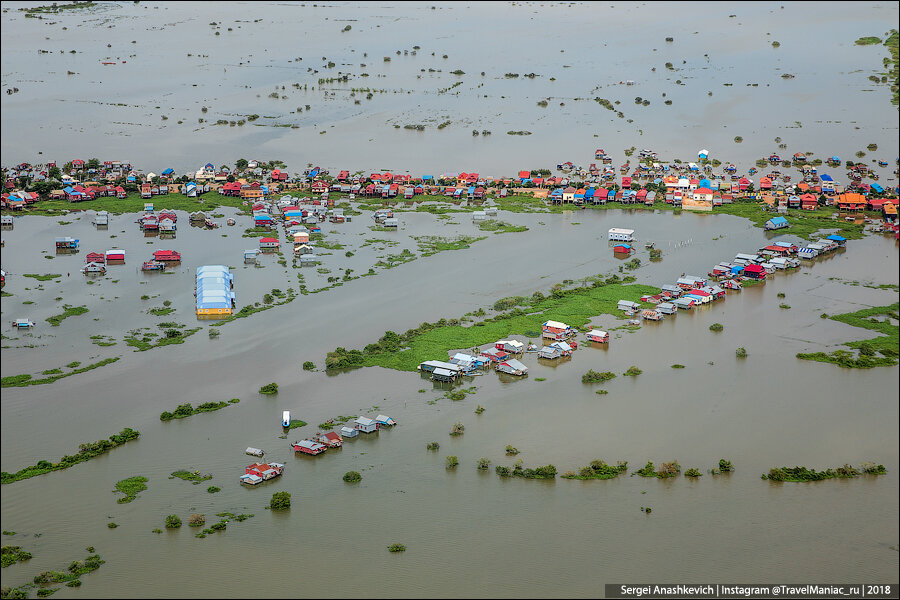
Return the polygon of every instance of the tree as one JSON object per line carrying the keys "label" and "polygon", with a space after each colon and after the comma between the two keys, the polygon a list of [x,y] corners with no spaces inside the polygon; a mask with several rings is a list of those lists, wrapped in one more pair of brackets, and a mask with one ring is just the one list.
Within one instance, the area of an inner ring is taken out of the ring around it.
{"label": "tree", "polygon": [[291,495],[289,492],[283,491],[281,492],[275,492],[272,497],[270,503],[270,509],[275,510],[280,510],[289,509],[291,505]]}
{"label": "tree", "polygon": [[182,523],[181,519],[177,515],[171,514],[173,515],[168,515],[165,519],[165,524],[166,528],[177,528],[181,527]]}
{"label": "tree", "polygon": [[61,180],[61,171],[59,167],[53,166],[48,171],[48,178],[52,180]]}
{"label": "tree", "polygon": [[245,170],[248,166],[249,165],[249,161],[248,160],[243,158],[239,158],[236,162],[236,169],[240,171],[241,171]]}
{"label": "tree", "polygon": [[99,159],[95,158],[90,158],[86,163],[86,168],[89,169],[97,169],[100,167],[100,163]]}

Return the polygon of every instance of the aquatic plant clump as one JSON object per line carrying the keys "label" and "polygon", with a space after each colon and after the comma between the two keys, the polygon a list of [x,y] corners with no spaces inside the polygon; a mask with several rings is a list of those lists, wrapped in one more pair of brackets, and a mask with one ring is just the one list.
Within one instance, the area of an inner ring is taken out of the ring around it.
{"label": "aquatic plant clump", "polygon": [[611,380],[617,376],[611,372],[597,372],[591,369],[582,376],[582,383],[600,383]]}
{"label": "aquatic plant clump", "polygon": [[212,474],[202,474],[197,470],[193,471],[179,470],[171,473],[171,478],[178,478],[187,481],[189,481],[196,485],[202,482],[213,478]]}
{"label": "aquatic plant clump", "polygon": [[361,481],[362,477],[360,473],[356,471],[349,471],[343,475],[343,481],[350,483],[355,483]]}
{"label": "aquatic plant clump", "polygon": [[537,467],[533,469],[529,468],[524,468],[519,462],[511,468],[504,466],[498,466],[494,469],[498,475],[502,477],[521,477],[527,479],[554,479],[557,474],[557,470],[555,466],[551,464],[545,466]]}
{"label": "aquatic plant clump", "polygon": [[612,479],[626,472],[627,470],[627,461],[618,461],[616,466],[610,465],[603,461],[598,459],[591,462],[590,465],[580,468],[578,472],[569,471],[562,475],[563,478],[570,479],[579,479],[583,480],[594,479]]}
{"label": "aquatic plant clump", "polygon": [[31,559],[34,556],[28,552],[23,550],[18,546],[3,546],[0,550],[0,560],[3,568],[7,567],[17,562]]}
{"label": "aquatic plant clump", "polygon": [[403,552],[406,550],[406,546],[400,543],[394,543],[386,547],[388,550],[393,553],[399,552]]}
{"label": "aquatic plant clump", "polygon": [[695,478],[699,477],[703,475],[698,469],[694,468],[690,468],[684,471],[684,477]]}
{"label": "aquatic plant clump", "polygon": [[282,510],[289,509],[291,505],[291,493],[284,491],[279,492],[275,492],[270,501],[269,508],[273,510]]}
{"label": "aquatic plant clump", "polygon": [[457,455],[448,455],[445,460],[446,464],[446,468],[450,469],[454,468],[459,465],[459,461]]}
{"label": "aquatic plant clump", "polygon": [[171,529],[180,528],[182,525],[182,521],[178,515],[172,514],[165,517],[165,528]]}
{"label": "aquatic plant clump", "polygon": [[259,393],[266,395],[273,395],[278,393],[278,384],[273,382],[263,386],[259,389]]}
{"label": "aquatic plant clump", "polygon": [[46,460],[39,461],[36,465],[24,468],[13,474],[3,471],[0,475],[0,483],[7,484],[54,471],[65,469],[103,454],[114,448],[139,437],[141,433],[130,428],[124,428],[120,433],[110,436],[108,440],[100,440],[96,442],[80,444],[78,453],[74,455],[64,455],[57,464]]}
{"label": "aquatic plant clump", "polygon": [[465,426],[460,422],[456,422],[452,427],[450,431],[450,436],[458,436],[464,434]]}
{"label": "aquatic plant clump", "polygon": [[760,478],[781,482],[795,482],[816,481],[837,478],[854,478],[861,473],[847,464],[840,469],[840,474],[837,469],[828,468],[823,471],[816,471],[803,466],[787,467],[777,467],[770,469],[769,474],[763,474]]}
{"label": "aquatic plant clump", "polygon": [[636,376],[642,373],[641,369],[637,367],[632,365],[627,371],[623,373],[623,375],[628,376]]}
{"label": "aquatic plant clump", "polygon": [[117,498],[117,503],[129,503],[135,499],[138,493],[147,489],[146,482],[150,480],[143,476],[136,476],[119,481],[115,485],[116,491],[125,494],[125,497]]}
{"label": "aquatic plant clump", "polygon": [[221,401],[223,402],[209,402],[201,404],[194,408],[189,402],[178,406],[174,412],[163,411],[160,416],[160,420],[165,421],[176,419],[180,419],[204,412],[212,412],[227,407],[231,402]]}

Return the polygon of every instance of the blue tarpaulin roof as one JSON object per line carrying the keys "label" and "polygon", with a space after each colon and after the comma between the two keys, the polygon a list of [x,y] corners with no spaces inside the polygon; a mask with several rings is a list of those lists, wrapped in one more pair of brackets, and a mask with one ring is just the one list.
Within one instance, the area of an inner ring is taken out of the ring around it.
{"label": "blue tarpaulin roof", "polygon": [[825,239],[838,242],[846,241],[846,238],[843,237],[839,235],[834,234],[830,235]]}
{"label": "blue tarpaulin roof", "polygon": [[876,183],[873,183],[869,185],[873,191],[880,193],[884,191],[884,189],[880,184]]}
{"label": "blue tarpaulin roof", "polygon": [[162,171],[162,175],[169,175],[175,172],[174,171],[172,168],[168,168]]}
{"label": "blue tarpaulin roof", "polygon": [[833,178],[830,175],[826,174],[822,174],[820,177],[823,182],[833,182]]}

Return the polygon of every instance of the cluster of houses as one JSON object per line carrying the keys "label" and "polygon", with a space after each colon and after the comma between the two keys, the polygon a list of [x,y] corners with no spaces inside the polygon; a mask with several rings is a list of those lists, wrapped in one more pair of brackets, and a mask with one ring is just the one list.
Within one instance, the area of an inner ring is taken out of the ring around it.
{"label": "cluster of houses", "polygon": [[125,254],[124,250],[118,249],[111,249],[104,253],[96,252],[90,252],[85,255],[86,263],[81,272],[85,274],[104,274],[106,271],[106,265],[125,264]]}
{"label": "cluster of houses", "polygon": [[397,423],[390,417],[379,413],[374,419],[361,416],[341,427],[340,431],[317,432],[313,438],[292,442],[291,446],[295,452],[317,456],[331,448],[337,448],[342,446],[344,438],[352,438],[357,436],[361,433],[372,433],[386,427],[393,427]]}
{"label": "cluster of houses", "polygon": [[[672,284],[663,284],[658,293],[642,296],[639,302],[619,300],[616,307],[632,318],[630,324],[637,325],[643,320],[660,321],[667,315],[675,315],[679,309],[687,310],[726,298],[726,290],[741,290],[743,280],[764,281],[767,276],[777,271],[798,268],[802,259],[810,259],[833,252],[845,246],[846,238],[835,234],[802,247],[789,242],[775,242],[752,254],[738,253],[732,262],[721,262],[715,265],[707,277],[683,275]],[[551,360],[570,356],[578,347],[575,329],[564,322],[549,320],[542,325],[542,338],[547,343],[540,348],[514,340],[499,340],[491,347],[478,350],[476,354],[457,352],[446,361],[430,360],[421,363],[417,369],[435,382],[453,382],[463,376],[481,375],[489,367],[499,372],[519,376],[527,375],[528,367],[516,358],[527,352],[536,352],[539,358]],[[585,335],[587,341],[600,344],[609,342],[610,336],[607,331],[593,329]],[[617,230],[631,233],[619,234],[630,236],[634,232],[630,230]]]}
{"label": "cluster of houses", "polygon": [[174,234],[176,230],[177,214],[172,210],[163,209],[156,213],[154,212],[152,203],[145,205],[145,212],[137,221],[141,229],[146,233],[156,232],[163,233]]}
{"label": "cluster of houses", "polygon": [[142,271],[163,271],[170,265],[181,261],[181,253],[173,250],[158,250],[153,253],[153,259],[144,262],[141,267]]}

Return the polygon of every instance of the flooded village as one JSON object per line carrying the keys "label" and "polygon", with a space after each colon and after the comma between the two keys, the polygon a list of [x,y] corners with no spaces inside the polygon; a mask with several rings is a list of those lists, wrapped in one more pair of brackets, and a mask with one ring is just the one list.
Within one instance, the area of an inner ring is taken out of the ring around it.
{"label": "flooded village", "polygon": [[[898,567],[897,473],[900,468],[898,382],[898,162],[895,4],[825,7],[820,28],[798,24],[803,4],[733,5],[690,20],[670,4],[534,4],[267,5],[259,15],[229,4],[212,17],[198,3],[85,3],[44,11],[35,3],[3,3],[2,251],[2,447],[3,597],[167,597],[349,593],[375,597],[605,595],[604,583],[764,581],[894,581]],[[586,37],[583,48],[541,35],[515,61],[499,52],[540,21],[550,29],[601,25],[608,38]],[[827,62],[837,94],[818,93],[820,70]],[[247,578],[254,567],[286,576]],[[171,84],[156,90],[149,82],[163,74]],[[502,15],[512,30],[494,31]]]}

